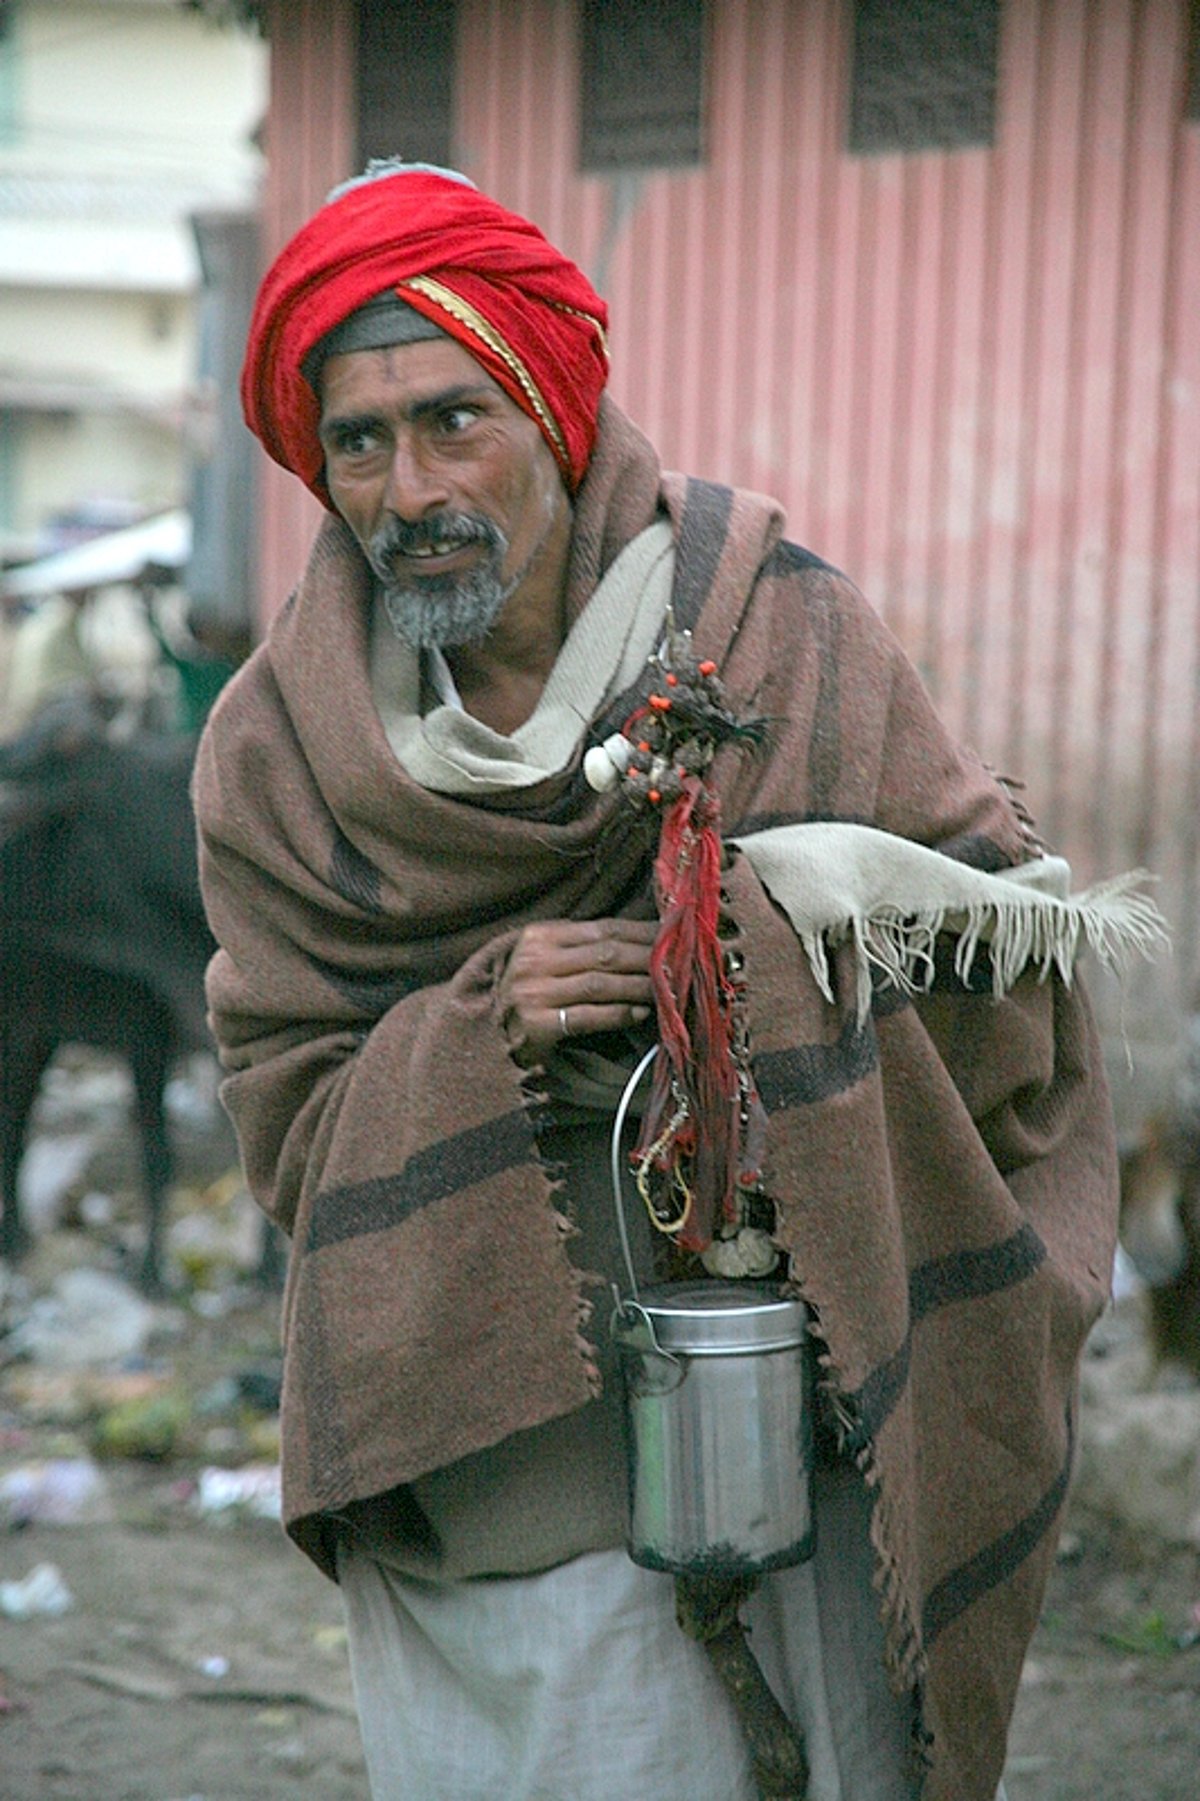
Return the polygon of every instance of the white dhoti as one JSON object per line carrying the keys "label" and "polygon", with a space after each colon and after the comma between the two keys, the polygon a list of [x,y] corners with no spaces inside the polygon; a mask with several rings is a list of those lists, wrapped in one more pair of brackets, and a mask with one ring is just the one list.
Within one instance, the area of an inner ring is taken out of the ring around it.
{"label": "white dhoti", "polygon": [[[422,1581],[383,1566],[347,1536],[338,1555],[355,1690],[374,1801],[758,1801],[751,1762],[739,1721],[706,1655],[675,1623],[673,1580],[635,1567],[621,1550],[586,1554],[541,1574],[439,1583]],[[809,1801],[912,1801],[916,1792],[906,1771],[907,1710],[889,1690],[882,1659],[877,1596],[871,1585],[865,1501],[856,1475],[847,1472],[820,1480],[817,1553],[810,1563],[767,1576],[743,1609],[754,1652],[777,1698],[805,1734],[812,1771]]]}

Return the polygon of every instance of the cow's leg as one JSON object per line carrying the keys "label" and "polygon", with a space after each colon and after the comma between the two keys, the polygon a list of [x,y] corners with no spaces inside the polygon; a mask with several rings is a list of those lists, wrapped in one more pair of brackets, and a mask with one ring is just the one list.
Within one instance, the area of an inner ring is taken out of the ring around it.
{"label": "cow's leg", "polygon": [[285,1281],[287,1261],[287,1238],[269,1219],[263,1217],[261,1224],[261,1244],[259,1260],[255,1272],[255,1279],[259,1286],[269,1291],[282,1291]]}
{"label": "cow's leg", "polygon": [[18,1185],[28,1122],[43,1073],[52,1055],[54,1046],[40,1038],[24,1037],[15,1028],[19,1022],[16,1017],[8,1018],[0,1045],[0,1257],[15,1263],[29,1247],[30,1236],[21,1217]]}
{"label": "cow's leg", "polygon": [[169,1048],[164,1035],[150,1028],[140,1033],[130,1052],[142,1153],[142,1164],[147,1226],[146,1245],[139,1280],[146,1293],[163,1293],[162,1250],[167,1195],[172,1175],[173,1163],[165,1110],[164,1095],[170,1064]]}

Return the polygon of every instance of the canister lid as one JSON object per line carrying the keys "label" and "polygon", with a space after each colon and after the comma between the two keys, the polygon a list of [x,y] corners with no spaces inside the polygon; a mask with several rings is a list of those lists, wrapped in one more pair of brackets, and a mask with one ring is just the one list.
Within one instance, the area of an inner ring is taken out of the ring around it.
{"label": "canister lid", "polygon": [[756,1352],[792,1347],[806,1340],[808,1312],[805,1302],[769,1283],[702,1281],[658,1286],[640,1291],[638,1304],[648,1317],[661,1350],[693,1354]]}

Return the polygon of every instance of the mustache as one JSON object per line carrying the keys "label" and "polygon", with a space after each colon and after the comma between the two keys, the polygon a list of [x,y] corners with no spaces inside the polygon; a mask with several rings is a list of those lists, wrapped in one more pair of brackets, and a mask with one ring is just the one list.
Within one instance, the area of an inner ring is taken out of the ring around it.
{"label": "mustache", "polygon": [[392,560],[399,556],[408,556],[438,547],[457,547],[480,542],[497,551],[508,548],[505,536],[492,520],[483,515],[454,512],[444,512],[410,523],[395,515],[389,516],[369,540],[370,559],[377,572],[386,578]]}

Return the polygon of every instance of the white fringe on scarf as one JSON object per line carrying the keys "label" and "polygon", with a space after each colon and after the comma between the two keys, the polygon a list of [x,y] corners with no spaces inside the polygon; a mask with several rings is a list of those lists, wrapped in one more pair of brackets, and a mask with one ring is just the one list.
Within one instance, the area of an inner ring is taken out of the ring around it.
{"label": "white fringe on scarf", "polygon": [[1028,967],[1035,966],[1042,980],[1055,967],[1069,987],[1079,954],[1089,948],[1106,969],[1121,971],[1134,955],[1150,955],[1170,942],[1165,919],[1141,888],[1154,878],[1144,870],[1130,871],[1070,896],[1070,866],[1061,858],[1047,856],[995,874],[984,873],[939,852],[878,829],[850,824],[816,823],[775,828],[735,839],[767,890],[788,916],[802,943],[821,993],[834,1001],[828,954],[849,939],[855,945],[858,1021],[861,1026],[870,1011],[873,971],[908,995],[927,992],[933,983],[935,941],[943,931],[955,935],[954,970],[964,983],[969,979],[981,944],[988,946],[994,994],[1005,994]]}

